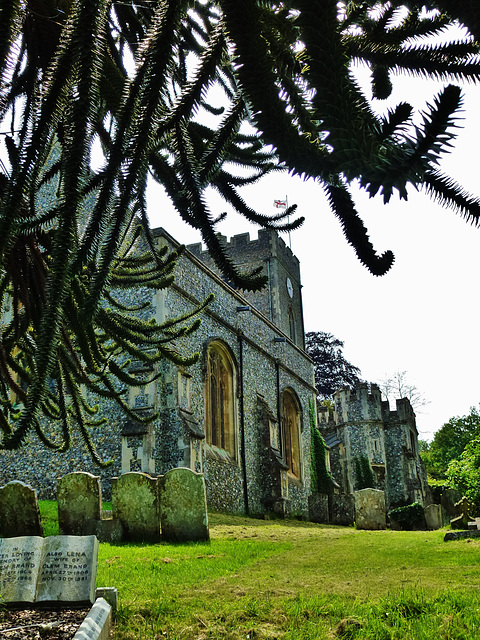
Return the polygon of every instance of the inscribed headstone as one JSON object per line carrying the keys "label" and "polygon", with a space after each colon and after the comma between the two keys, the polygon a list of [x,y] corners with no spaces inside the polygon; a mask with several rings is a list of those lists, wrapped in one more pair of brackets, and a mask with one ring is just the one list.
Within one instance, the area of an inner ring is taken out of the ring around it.
{"label": "inscribed headstone", "polygon": [[113,517],[119,519],[123,527],[125,539],[131,541],[160,540],[160,512],[157,480],[144,473],[132,472],[112,479],[112,509]]}
{"label": "inscribed headstone", "polygon": [[383,491],[370,488],[355,491],[355,521],[358,529],[375,530],[386,528],[385,496]]}
{"label": "inscribed headstone", "polygon": [[84,472],[74,472],[60,478],[57,483],[57,494],[59,529],[61,534],[70,535],[90,535],[95,533],[96,522],[100,520],[102,507],[100,478],[90,473]]}
{"label": "inscribed headstone", "polygon": [[18,602],[45,602],[93,603],[95,596],[95,590],[98,550],[98,542],[95,536],[54,536],[46,538],[27,536],[28,537],[7,538],[0,540],[0,592],[4,601],[9,603]]}
{"label": "inscribed headstone", "polygon": [[169,471],[159,479],[160,487],[160,498],[162,538],[171,541],[200,541],[209,539],[208,521],[205,484],[203,475],[186,468],[176,468]]}
{"label": "inscribed headstone", "polygon": [[36,491],[31,486],[19,481],[12,481],[0,488],[0,537],[8,538],[22,536],[43,536],[43,528],[41,522]]}

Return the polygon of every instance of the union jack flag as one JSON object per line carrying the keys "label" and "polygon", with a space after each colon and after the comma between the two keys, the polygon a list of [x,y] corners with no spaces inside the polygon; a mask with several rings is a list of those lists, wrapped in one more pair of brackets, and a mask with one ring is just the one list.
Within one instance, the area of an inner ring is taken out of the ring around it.
{"label": "union jack flag", "polygon": [[286,200],[280,200],[276,199],[275,201],[274,199],[274,206],[277,208],[285,208],[287,207],[287,203]]}

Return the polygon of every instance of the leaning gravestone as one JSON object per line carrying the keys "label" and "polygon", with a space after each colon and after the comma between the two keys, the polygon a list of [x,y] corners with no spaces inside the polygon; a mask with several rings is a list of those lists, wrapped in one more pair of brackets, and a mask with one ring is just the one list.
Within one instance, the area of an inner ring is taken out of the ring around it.
{"label": "leaning gravestone", "polygon": [[43,536],[43,528],[41,522],[36,491],[31,486],[19,481],[12,481],[0,488],[0,537],[7,538],[22,536]]}
{"label": "leaning gravestone", "polygon": [[176,468],[169,471],[159,479],[160,489],[161,522],[162,538],[169,541],[204,541],[209,540],[209,533],[205,484],[203,475],[186,468]]}
{"label": "leaning gravestone", "polygon": [[79,606],[94,603],[98,550],[98,541],[95,536],[55,536],[44,538],[33,536],[0,539],[0,591],[3,601],[10,604],[42,603],[42,605],[51,604],[74,604]]}
{"label": "leaning gravestone", "polygon": [[101,519],[102,506],[100,478],[90,473],[84,472],[74,472],[60,478],[57,483],[57,494],[59,529],[61,534],[70,535],[90,535],[96,532],[96,524]]}
{"label": "leaning gravestone", "polygon": [[358,529],[374,530],[385,529],[386,525],[385,497],[383,491],[370,488],[355,491],[355,517],[356,525]]}
{"label": "leaning gravestone", "polygon": [[113,518],[120,520],[123,528],[125,539],[129,541],[142,541],[146,540],[153,541],[160,539],[160,514],[158,484],[156,479],[144,473],[132,472],[112,479],[112,508]]}

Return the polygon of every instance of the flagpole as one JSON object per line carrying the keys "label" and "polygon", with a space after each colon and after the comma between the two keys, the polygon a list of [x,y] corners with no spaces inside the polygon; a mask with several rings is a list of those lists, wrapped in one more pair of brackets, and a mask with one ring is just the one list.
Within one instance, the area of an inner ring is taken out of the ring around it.
{"label": "flagpole", "polygon": [[[290,250],[292,248],[291,243],[291,233],[289,229],[288,234],[289,242],[289,246]],[[288,209],[288,195],[286,195],[285,200],[286,206],[287,211]],[[288,215],[287,217],[287,221],[289,224],[290,216],[291,215]]]}

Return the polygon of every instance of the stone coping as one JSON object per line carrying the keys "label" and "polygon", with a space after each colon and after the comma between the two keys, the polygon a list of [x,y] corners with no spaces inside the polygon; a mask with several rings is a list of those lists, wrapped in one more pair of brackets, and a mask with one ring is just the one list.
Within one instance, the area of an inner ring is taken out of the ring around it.
{"label": "stone coping", "polygon": [[112,608],[104,598],[100,597],[96,599],[91,609],[73,637],[73,640],[107,640],[110,632],[112,621]]}

